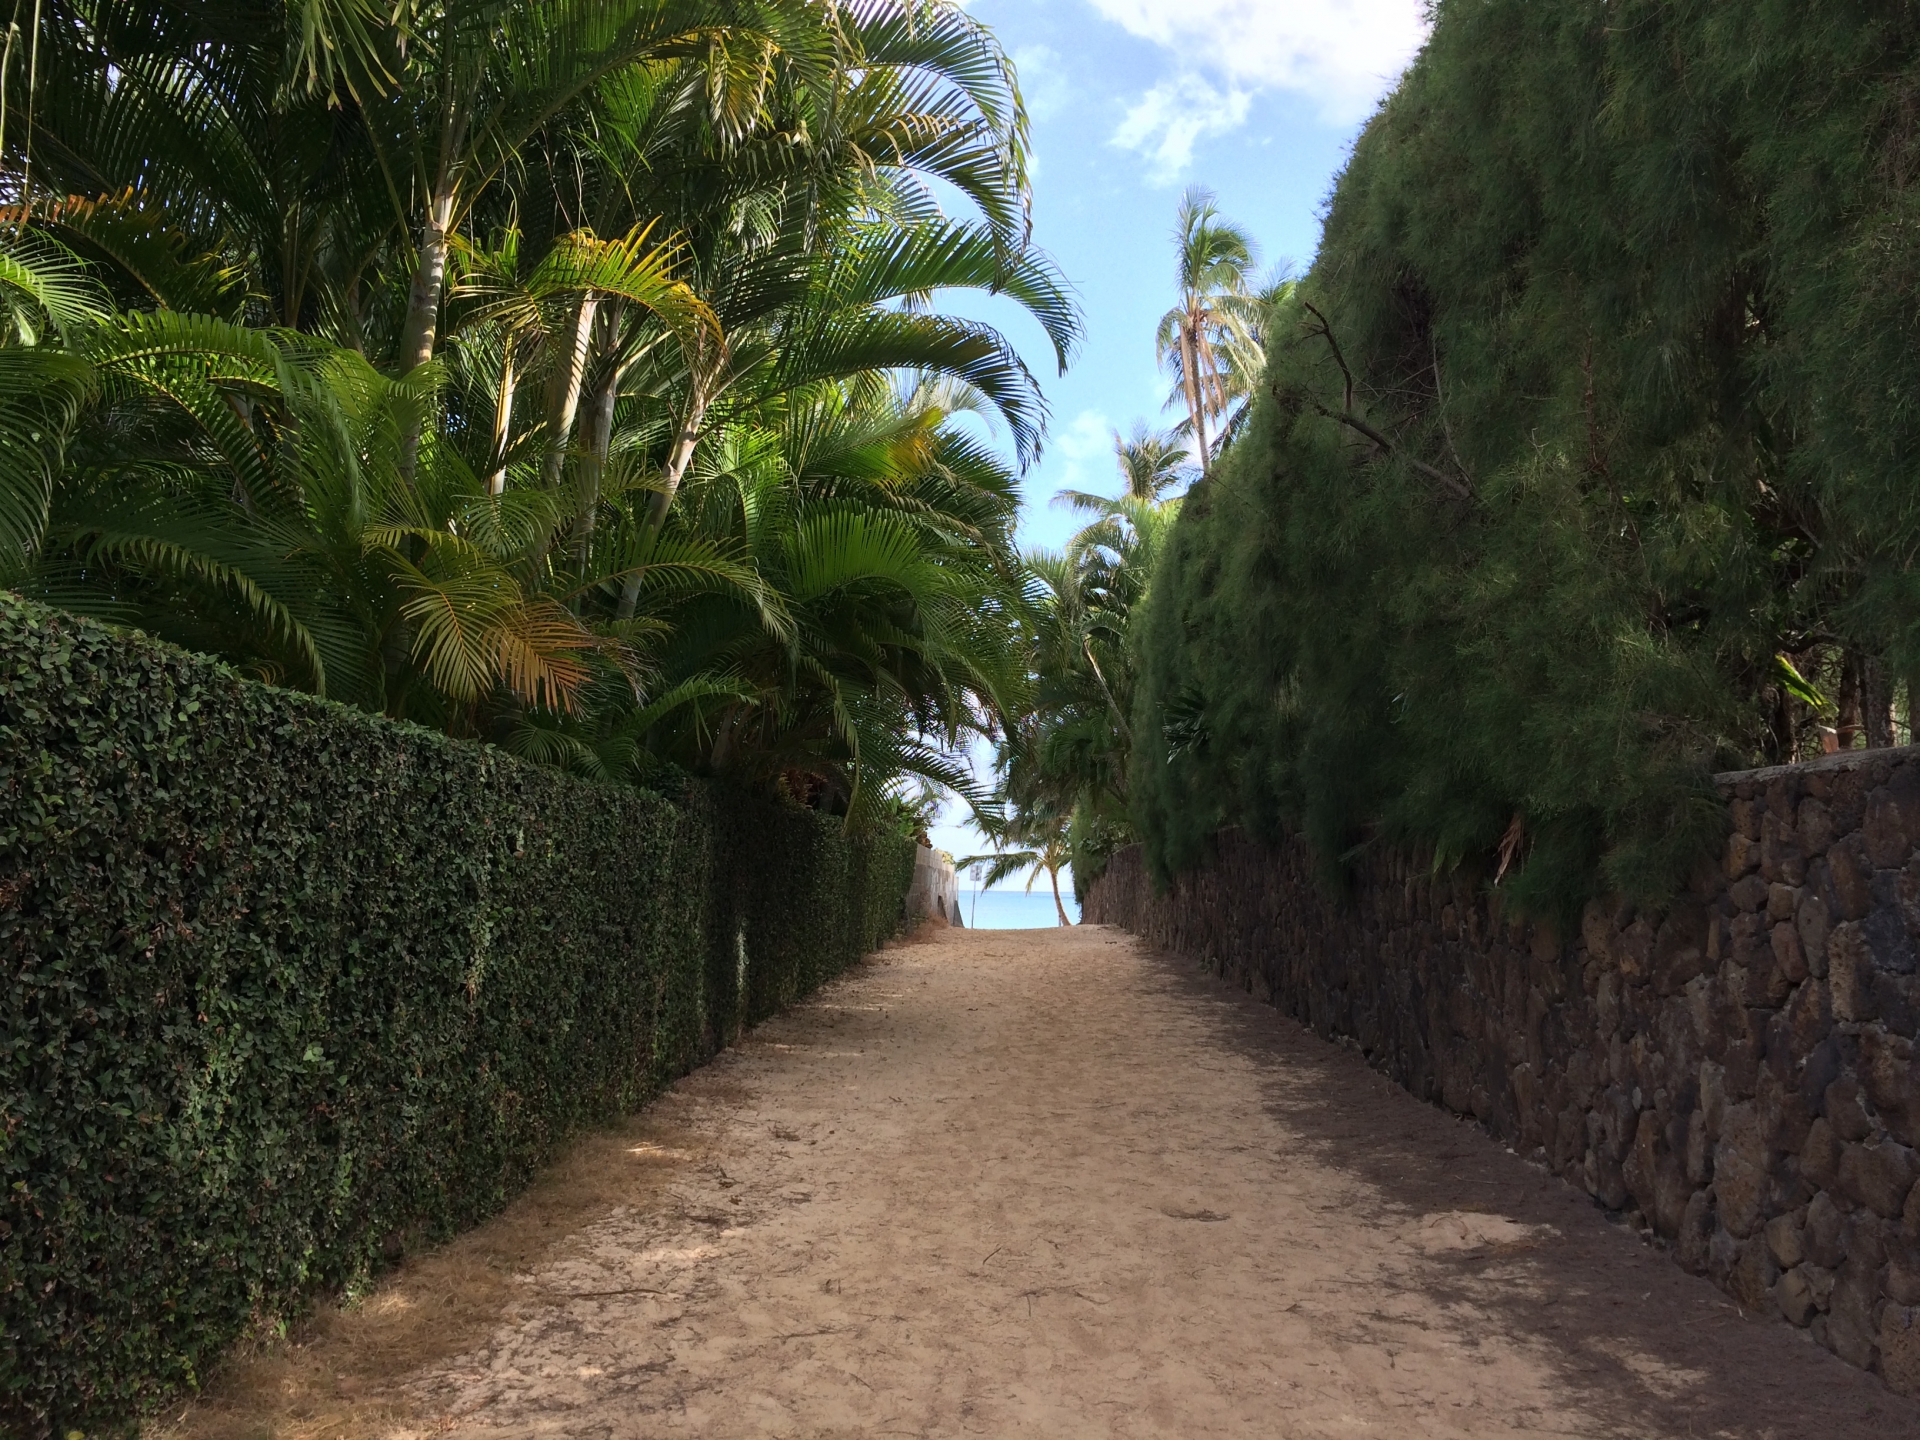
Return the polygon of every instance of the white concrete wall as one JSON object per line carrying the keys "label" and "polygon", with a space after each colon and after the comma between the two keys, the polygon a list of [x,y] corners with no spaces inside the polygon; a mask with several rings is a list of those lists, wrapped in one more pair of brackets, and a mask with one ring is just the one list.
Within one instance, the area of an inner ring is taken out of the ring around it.
{"label": "white concrete wall", "polygon": [[956,873],[951,858],[943,852],[922,845],[918,851],[913,882],[908,895],[907,910],[909,916],[926,916],[956,926],[962,925]]}

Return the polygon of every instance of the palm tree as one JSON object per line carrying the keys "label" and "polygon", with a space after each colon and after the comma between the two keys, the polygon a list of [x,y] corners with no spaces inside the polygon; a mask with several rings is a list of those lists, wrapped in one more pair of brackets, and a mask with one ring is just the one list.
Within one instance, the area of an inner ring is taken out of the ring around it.
{"label": "palm tree", "polygon": [[1113,437],[1115,454],[1123,481],[1123,494],[1129,498],[1147,501],[1158,501],[1165,492],[1184,480],[1188,458],[1186,450],[1176,435],[1151,430],[1145,422],[1136,422],[1130,436],[1124,439],[1116,432]]}
{"label": "palm tree", "polygon": [[1231,400],[1224,382],[1223,348],[1244,334],[1253,304],[1250,288],[1255,262],[1255,245],[1243,229],[1221,219],[1212,193],[1196,186],[1182,198],[1174,233],[1179,301],[1160,321],[1156,338],[1158,358],[1173,371],[1202,475],[1210,472],[1221,422]]}
{"label": "palm tree", "polygon": [[1069,817],[1052,812],[1044,816],[1024,814],[1008,824],[995,837],[1015,843],[1037,844],[1040,849],[998,850],[956,861],[957,872],[977,866],[985,867],[980,884],[985,889],[1025,874],[1028,895],[1043,872],[1049,880],[1059,925],[1065,927],[1075,924],[1065,909],[1059,883],[1059,872],[1071,863]]}
{"label": "palm tree", "polygon": [[[1114,455],[1122,484],[1121,498],[1153,503],[1161,500],[1170,489],[1190,481],[1189,452],[1177,432],[1154,431],[1144,421],[1136,422],[1129,436],[1124,438],[1116,431],[1113,435]],[[1066,502],[1083,511],[1101,511],[1112,502],[1107,496],[1070,489],[1057,492],[1054,503]]]}
{"label": "palm tree", "polygon": [[[33,167],[10,131],[5,180],[22,202],[0,237],[1,260],[65,241],[62,262],[23,264],[15,330],[57,333],[57,343],[0,345],[0,507],[18,583],[47,598],[147,626],[272,678],[459,731],[489,733],[566,764],[636,775],[663,759],[744,776],[855,814],[874,812],[908,772],[966,786],[944,751],[1023,705],[1013,473],[948,423],[955,407],[990,410],[1030,458],[1045,422],[1038,386],[997,331],[935,311],[925,297],[958,286],[1009,292],[1044,323],[1063,365],[1078,336],[1078,314],[1050,262],[1027,246],[1027,124],[1011,69],[990,34],[955,4],[888,0],[831,9],[799,0],[433,0],[396,7],[269,0],[47,0],[50,42]],[[105,284],[62,332],[50,308],[65,273]],[[924,202],[930,178],[972,201],[976,219],[946,219]]]}
{"label": "palm tree", "polygon": [[1028,847],[1007,874],[1063,854],[1069,858],[1078,884],[1096,878],[1111,851],[1132,840],[1129,771],[1133,755],[1134,656],[1129,633],[1180,509],[1179,499],[1160,499],[1178,474],[1180,451],[1173,439],[1140,429],[1131,443],[1116,441],[1116,456],[1128,491],[1116,498],[1070,491],[1059,496],[1092,516],[1062,552],[1033,552],[1024,557],[1029,586],[1022,608],[1022,633],[1034,679],[1029,705],[1010,722],[999,744],[999,797],[1007,817],[992,838]]}

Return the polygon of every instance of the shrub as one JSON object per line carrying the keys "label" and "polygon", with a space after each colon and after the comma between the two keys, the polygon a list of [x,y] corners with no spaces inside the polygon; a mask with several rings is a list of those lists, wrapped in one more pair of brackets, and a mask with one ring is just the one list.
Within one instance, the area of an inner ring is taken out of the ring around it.
{"label": "shrub", "polygon": [[472,745],[241,679],[213,662],[0,596],[0,952],[6,972],[0,1061],[0,1425],[27,1432],[118,1423],[198,1375],[233,1337],[321,1292],[356,1284],[401,1247],[447,1235],[501,1208],[571,1129],[633,1109],[734,1035],[846,967],[898,927],[913,851],[903,838],[856,843],[830,818],[692,784],[676,798],[583,783]]}
{"label": "shrub", "polygon": [[1920,123],[1920,9],[1882,0],[1439,0],[1430,44],[1361,135],[1331,198],[1314,267],[1274,318],[1261,400],[1227,458],[1186,502],[1142,619],[1132,799],[1159,878],[1192,864],[1220,825],[1305,833],[1332,870],[1358,846],[1386,840],[1448,862],[1483,859],[1516,905],[1562,915],[1598,889],[1656,902],[1724,841],[1724,814],[1707,776],[1818,751],[1818,720],[1860,725],[1870,743],[1892,743],[1895,692],[1920,679],[1920,512],[1911,459],[1920,440]]}

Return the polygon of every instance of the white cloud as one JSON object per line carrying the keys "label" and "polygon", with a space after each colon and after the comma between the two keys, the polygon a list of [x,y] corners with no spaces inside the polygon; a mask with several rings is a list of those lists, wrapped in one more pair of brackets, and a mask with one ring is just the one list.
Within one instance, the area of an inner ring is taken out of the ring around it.
{"label": "white cloud", "polygon": [[1036,121],[1048,119],[1066,109],[1073,99],[1074,91],[1059,54],[1048,46],[1037,45],[1018,48],[1012,55],[1029,115]]}
{"label": "white cloud", "polygon": [[1179,58],[1183,70],[1217,75],[1226,91],[1276,88],[1296,91],[1318,101],[1328,122],[1343,124],[1363,117],[1390,87],[1417,51],[1427,32],[1426,0],[1089,0],[1096,11],[1136,35],[1162,45]]}
{"label": "white cloud", "polygon": [[1172,183],[1191,163],[1195,142],[1208,135],[1229,133],[1245,122],[1251,106],[1251,94],[1237,87],[1222,91],[1198,74],[1187,72],[1152,87],[1131,107],[1113,136],[1114,144],[1139,152],[1149,160],[1149,178],[1156,183]]}
{"label": "white cloud", "polygon": [[[1078,414],[1069,425],[1054,432],[1048,441],[1048,459],[1059,462],[1054,476],[1059,488],[1088,489],[1096,476],[1105,479],[1103,471],[1111,468],[1114,426],[1106,414],[1096,410],[1085,410]],[[1106,460],[1105,466],[1093,465],[1096,460]]]}

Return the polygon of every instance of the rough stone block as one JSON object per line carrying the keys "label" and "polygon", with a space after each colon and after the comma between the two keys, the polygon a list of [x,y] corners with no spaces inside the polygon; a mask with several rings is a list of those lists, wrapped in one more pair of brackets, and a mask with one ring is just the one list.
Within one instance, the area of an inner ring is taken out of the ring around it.
{"label": "rough stone block", "polygon": [[1716,1228],[1706,1246],[1706,1272],[1716,1283],[1724,1288],[1728,1285],[1733,1267],[1738,1262],[1741,1252],[1741,1241],[1723,1228]]}
{"label": "rough stone block", "polygon": [[1696,1187],[1704,1186],[1712,1180],[1713,1139],[1709,1134],[1704,1110],[1695,1110],[1689,1119],[1685,1153],[1685,1173],[1690,1183]]}
{"label": "rough stone block", "polygon": [[1767,882],[1757,874],[1749,874],[1728,887],[1728,895],[1739,911],[1751,913],[1764,911],[1768,904],[1770,888]]}
{"label": "rough stone block", "polygon": [[1845,1244],[1845,1216],[1826,1191],[1822,1191],[1814,1197],[1807,1210],[1804,1232],[1808,1263],[1829,1270],[1836,1270],[1846,1257]]}
{"label": "rough stone block", "polygon": [[1808,1203],[1816,1192],[1814,1187],[1800,1174],[1796,1156],[1788,1155],[1776,1158],[1764,1213],[1768,1215],[1803,1213]]}
{"label": "rough stone block", "polygon": [[1765,1242],[1756,1237],[1743,1245],[1738,1258],[1729,1269],[1727,1284],[1729,1291],[1742,1306],[1751,1311],[1764,1314],[1774,1309],[1772,1291],[1780,1272]]}
{"label": "rough stone block", "polygon": [[1724,861],[1724,873],[1729,880],[1737,880],[1759,867],[1761,856],[1761,847],[1758,841],[1737,832],[1729,837],[1726,847]]}
{"label": "rough stone block", "polygon": [[1874,1015],[1891,1029],[1903,1033],[1913,1033],[1920,1029],[1920,980],[1913,976],[1876,971],[1872,983],[1872,1006]]}
{"label": "rough stone block", "polygon": [[1847,1145],[1840,1158],[1838,1188],[1843,1194],[1880,1216],[1891,1219],[1901,1216],[1908,1197],[1920,1175],[1920,1165],[1912,1150],[1891,1140]]}
{"label": "rough stone block", "polygon": [[1840,1139],[1847,1142],[1863,1142],[1873,1134],[1874,1123],[1865,1103],[1861,1086],[1857,1078],[1850,1074],[1843,1074],[1828,1086],[1823,1096],[1822,1113]]}
{"label": "rough stone block", "polygon": [[1762,1220],[1763,1203],[1768,1189],[1768,1158],[1762,1118],[1751,1102],[1727,1107],[1714,1157],[1714,1181],[1719,1219],[1725,1229],[1741,1240],[1753,1234]]}
{"label": "rough stone block", "polygon": [[1811,796],[1800,801],[1797,812],[1796,832],[1802,852],[1809,857],[1825,854],[1836,835],[1832,813],[1824,800]]}
{"label": "rough stone block", "polygon": [[1712,1060],[1702,1061],[1698,1077],[1699,1102],[1709,1139],[1717,1140],[1720,1134],[1727,1102],[1724,1066]]}
{"label": "rough stone block", "polygon": [[1861,924],[1875,968],[1888,974],[1911,975],[1920,970],[1920,954],[1916,953],[1913,939],[1898,909],[1898,903],[1893,894],[1899,877],[1892,872],[1881,872],[1887,881],[1888,903],[1876,907]]}
{"label": "rough stone block", "polygon": [[1769,884],[1766,910],[1769,920],[1776,922],[1788,920],[1795,915],[1801,894],[1800,887],[1778,882]]}
{"label": "rough stone block", "polygon": [[1610,971],[1600,975],[1594,994],[1594,1015],[1597,1033],[1602,1036],[1612,1035],[1618,1028],[1620,1015],[1620,980],[1618,975]]}
{"label": "rough stone block", "polygon": [[1629,982],[1642,980],[1650,976],[1655,929],[1649,922],[1642,917],[1617,934],[1611,948],[1612,959],[1621,976]]}
{"label": "rough stone block", "polygon": [[1771,1152],[1798,1153],[1807,1142],[1814,1116],[1798,1091],[1784,1084],[1769,1070],[1763,1073],[1753,1102],[1759,1114],[1764,1142]]}
{"label": "rough stone block", "polygon": [[1825,983],[1815,978],[1807,978],[1799,984],[1784,1005],[1781,1016],[1783,1038],[1789,1053],[1796,1063],[1805,1057],[1832,1031],[1832,1017]]}
{"label": "rough stone block", "polygon": [[1782,1214],[1769,1221],[1764,1230],[1767,1245],[1777,1265],[1783,1270],[1791,1270],[1802,1263],[1807,1257],[1803,1217],[1793,1214]]}
{"label": "rough stone block", "polygon": [[1851,1273],[1867,1289],[1877,1295],[1878,1275],[1888,1258],[1888,1237],[1893,1228],[1887,1221],[1867,1209],[1856,1209],[1846,1215],[1842,1230],[1842,1245],[1847,1257],[1842,1266],[1842,1279]]}
{"label": "rough stone block", "polygon": [[1883,1308],[1876,1337],[1880,1372],[1887,1385],[1897,1393],[1909,1396],[1920,1395],[1920,1311],[1910,1306],[1890,1304]]}
{"label": "rough stone block", "polygon": [[1655,1207],[1655,1186],[1657,1166],[1660,1150],[1660,1127],[1658,1117],[1653,1110],[1642,1110],[1638,1115],[1633,1137],[1622,1162],[1623,1179],[1634,1202],[1643,1213],[1651,1214]]}
{"label": "rough stone block", "polygon": [[1603,1208],[1614,1211],[1626,1210],[1630,1196],[1625,1184],[1620,1161],[1590,1147],[1587,1153],[1584,1178],[1588,1191]]}
{"label": "rough stone block", "polygon": [[1876,1018],[1873,996],[1872,958],[1865,934],[1857,923],[1847,922],[1835,926],[1827,941],[1827,977],[1833,1013],[1838,1020],[1852,1022],[1867,1021]]}
{"label": "rough stone block", "polygon": [[1874,867],[1867,861],[1857,840],[1850,839],[1836,844],[1827,852],[1829,885],[1841,919],[1855,921],[1865,918],[1872,906],[1872,879]]}
{"label": "rough stone block", "polygon": [[1683,897],[1675,905],[1656,933],[1652,954],[1653,987],[1659,996],[1668,997],[1680,993],[1689,982],[1707,971],[1709,964],[1706,948],[1710,917],[1704,907],[1690,897]]}
{"label": "rough stone block", "polygon": [[1798,886],[1804,883],[1807,872],[1807,863],[1792,827],[1780,817],[1770,813],[1762,822],[1760,875],[1771,883],[1783,883],[1789,886]]}
{"label": "rough stone block", "polygon": [[1884,1288],[1889,1298],[1902,1305],[1920,1305],[1920,1237],[1911,1236],[1901,1226],[1889,1225],[1884,1233],[1888,1258]]}
{"label": "rough stone block", "polygon": [[1826,798],[1833,812],[1836,833],[1843,836],[1859,829],[1864,819],[1866,796],[1875,783],[1871,775],[1856,769],[1834,773]]}
{"label": "rough stone block", "polygon": [[1778,1277],[1773,1292],[1774,1305],[1789,1322],[1804,1329],[1818,1311],[1812,1288],[1802,1271],[1788,1269]]}
{"label": "rough stone block", "polygon": [[1904,866],[1920,837],[1920,777],[1911,765],[1902,765],[1893,775],[1887,784],[1876,789],[1868,796],[1862,830],[1862,836],[1868,856],[1878,868]]}
{"label": "rough stone block", "polygon": [[1722,1062],[1726,1068],[1726,1087],[1729,1099],[1747,1099],[1755,1092],[1760,1060],[1764,1057],[1766,1031],[1774,1012],[1730,1003],[1722,1013],[1726,1032]]}
{"label": "rough stone block", "polygon": [[1584,946],[1592,956],[1605,958],[1608,954],[1613,931],[1611,914],[1608,906],[1597,900],[1589,902],[1583,909],[1581,924],[1581,936]]}
{"label": "rough stone block", "polygon": [[1696,1189],[1686,1203],[1676,1247],[1677,1257],[1683,1268],[1694,1274],[1704,1274],[1709,1267],[1709,1242],[1716,1229],[1710,1192]]}
{"label": "rough stone block", "polygon": [[1900,872],[1895,883],[1895,901],[1903,921],[1911,935],[1920,937],[1920,855],[1915,855]]}
{"label": "rough stone block", "polygon": [[1729,805],[1729,818],[1731,830],[1734,835],[1757,841],[1761,835],[1761,824],[1764,811],[1764,803],[1756,804],[1753,795],[1738,795]]}
{"label": "rough stone block", "polygon": [[1834,1270],[1809,1262],[1800,1266],[1800,1272],[1806,1281],[1817,1310],[1824,1313],[1829,1304],[1836,1280]]}
{"label": "rough stone block", "polygon": [[1791,988],[1807,978],[1810,973],[1797,927],[1789,922],[1783,921],[1772,926],[1771,941],[1775,962],[1774,984],[1768,988],[1774,1004],[1783,1002]]}
{"label": "rough stone block", "polygon": [[1850,1261],[1839,1272],[1827,1309],[1829,1346],[1843,1359],[1861,1368],[1871,1368],[1877,1351],[1877,1332],[1873,1315],[1874,1305],[1878,1298],[1876,1277]]}
{"label": "rough stone block", "polygon": [[1824,898],[1809,887],[1803,891],[1796,911],[1795,922],[1810,971],[1818,977],[1827,974],[1827,946],[1831,927],[1828,909]]}
{"label": "rough stone block", "polygon": [[1677,1238],[1684,1229],[1687,1208],[1695,1192],[1695,1187],[1688,1178],[1680,1158],[1670,1152],[1663,1152],[1657,1157],[1655,1175],[1655,1202],[1650,1217],[1658,1234],[1669,1240]]}
{"label": "rough stone block", "polygon": [[1737,915],[1730,924],[1731,949],[1729,962],[1745,971],[1744,1002],[1750,1004],[1766,1004],[1774,967],[1770,924],[1764,912]]}
{"label": "rough stone block", "polygon": [[1624,1160],[1639,1131],[1639,1110],[1630,1092],[1622,1085],[1610,1086],[1595,1114],[1600,1121],[1600,1147],[1608,1157],[1616,1161]]}

